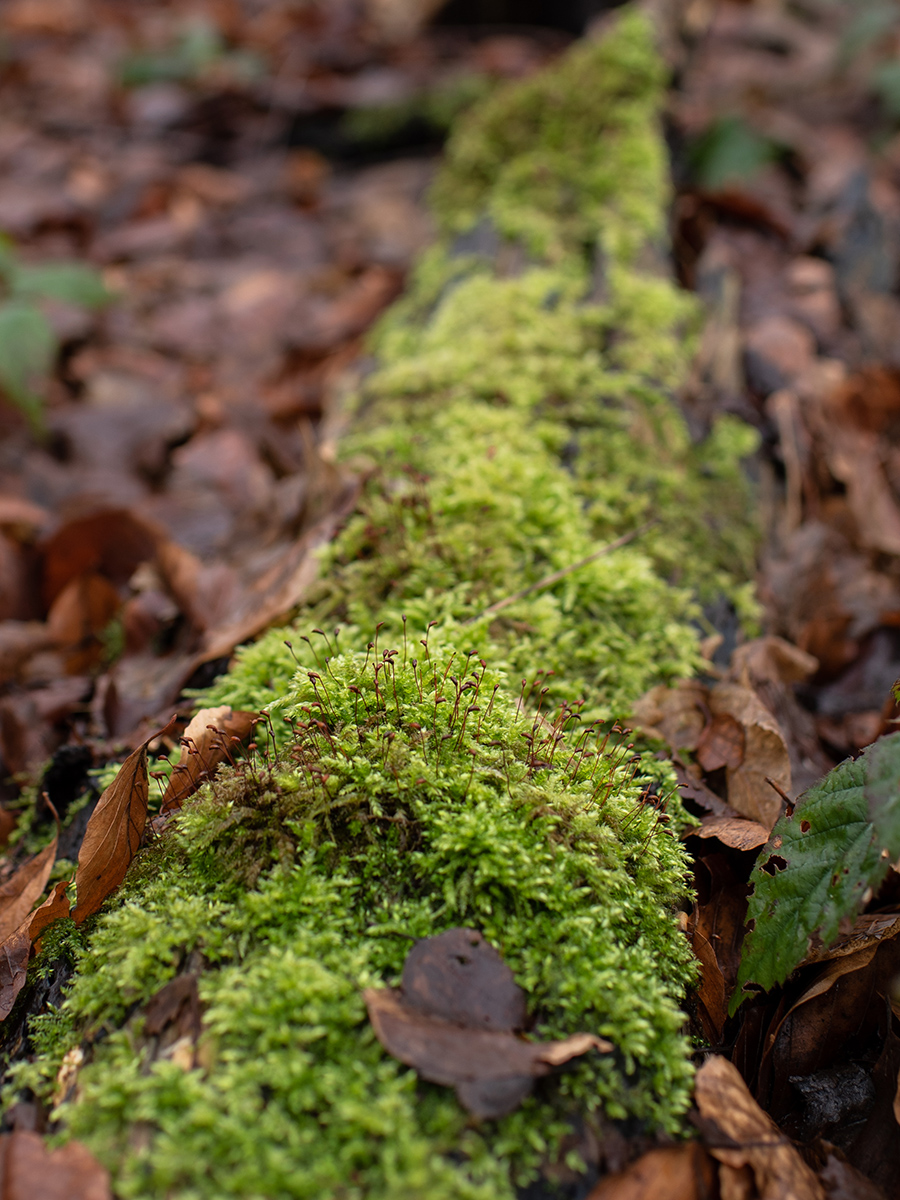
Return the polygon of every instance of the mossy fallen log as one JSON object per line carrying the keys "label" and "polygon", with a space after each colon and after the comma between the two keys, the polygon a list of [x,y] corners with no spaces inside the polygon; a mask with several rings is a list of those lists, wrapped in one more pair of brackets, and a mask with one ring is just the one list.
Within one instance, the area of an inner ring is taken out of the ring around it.
{"label": "mossy fallen log", "polygon": [[[46,937],[77,963],[66,1004],[31,1021],[36,1060],[13,1069],[11,1086],[65,1096],[55,1113],[65,1135],[78,1135],[110,1166],[122,1197],[508,1197],[558,1155],[573,1120],[627,1119],[645,1129],[678,1133],[689,1101],[691,1072],[678,1004],[694,971],[674,910],[688,879],[678,833],[683,819],[667,764],[611,750],[601,737],[643,689],[696,667],[701,603],[723,594],[747,615],[753,535],[740,459],[753,448],[753,434],[727,419],[694,446],[673,396],[689,365],[697,309],[659,270],[668,190],[658,115],[664,81],[646,18],[625,10],[600,41],[583,43],[538,78],[501,90],[460,124],[433,194],[442,236],[372,342],[379,366],[360,388],[342,447],[369,472],[359,507],[322,559],[319,583],[294,625],[244,649],[204,701],[271,713],[266,752],[209,784],[137,861],[119,895],[82,931],[59,925]],[[591,1056],[541,1083],[519,1110],[498,1121],[473,1122],[448,1089],[424,1083],[380,1048],[366,1019],[362,989],[397,982],[410,941],[459,925],[476,926],[500,951],[528,996],[533,1034],[551,1039],[584,1030],[609,1039],[617,1053]],[[169,1037],[145,1017],[149,1000],[177,976],[195,979],[203,1025]],[[593,552],[618,537],[630,543],[606,555]]]}

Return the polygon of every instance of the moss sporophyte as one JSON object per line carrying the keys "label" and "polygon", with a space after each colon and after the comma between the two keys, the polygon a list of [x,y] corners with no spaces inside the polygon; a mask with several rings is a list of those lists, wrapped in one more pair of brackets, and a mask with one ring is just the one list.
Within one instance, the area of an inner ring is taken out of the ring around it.
{"label": "moss sporophyte", "polygon": [[[754,538],[741,463],[755,437],[735,420],[720,421],[704,444],[693,445],[672,393],[688,373],[697,309],[654,266],[665,233],[666,167],[658,116],[664,80],[645,17],[623,9],[601,41],[581,43],[540,76],[496,91],[455,128],[432,196],[442,234],[371,341],[380,366],[361,386],[348,417],[345,456],[366,462],[367,482],[356,512],[322,558],[319,580],[294,624],[244,648],[202,701],[269,713],[269,733],[251,759],[219,774],[137,860],[118,895],[81,931],[56,936],[78,962],[63,1008],[31,1019],[35,1060],[11,1071],[10,1093],[26,1085],[55,1098],[61,1135],[81,1137],[111,1169],[121,1197],[509,1197],[559,1150],[573,1120],[625,1119],[675,1134],[683,1126],[692,1076],[678,1003],[695,971],[674,911],[688,884],[670,765],[603,736],[643,690],[696,668],[700,605],[724,593],[748,620]],[[499,1121],[473,1122],[448,1089],[424,1083],[380,1047],[366,1018],[362,989],[397,982],[411,941],[460,925],[477,928],[500,952],[528,997],[532,1036],[551,1039],[586,1030],[616,1046],[540,1083],[521,1109]],[[203,1029],[186,1058],[146,1030],[146,1003],[180,972],[196,975]],[[62,1058],[78,1046],[85,1057],[73,1089],[54,1084]],[[592,558],[597,548],[647,526],[623,548]]]}

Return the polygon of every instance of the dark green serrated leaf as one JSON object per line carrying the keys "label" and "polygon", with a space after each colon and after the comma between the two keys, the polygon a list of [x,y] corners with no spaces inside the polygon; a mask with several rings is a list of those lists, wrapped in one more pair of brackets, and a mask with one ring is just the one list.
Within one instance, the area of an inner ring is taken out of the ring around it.
{"label": "dark green serrated leaf", "polygon": [[87,265],[76,263],[59,263],[37,266],[17,266],[13,282],[13,295],[18,298],[29,299],[52,298],[82,307],[91,308],[101,307],[109,302],[111,297],[98,273]]}
{"label": "dark green serrated leaf", "polygon": [[12,401],[25,411],[34,425],[39,427],[41,423],[40,389],[53,362],[56,346],[54,334],[44,315],[35,306],[20,300],[12,300],[0,307],[0,385]]}
{"label": "dark green serrated leaf", "polygon": [[896,861],[900,855],[900,733],[895,733],[877,740],[865,753],[868,765],[865,785],[869,814],[874,830],[875,842],[878,848],[886,851],[889,861]]}
{"label": "dark green serrated leaf", "polygon": [[888,858],[882,854],[882,841],[871,821],[867,782],[881,794],[900,759],[895,743],[898,733],[870,747],[858,759],[842,762],[801,797],[792,816],[780,819],[759,857],[751,879],[755,887],[748,906],[748,920],[756,923],[744,942],[737,988],[729,1006],[732,1013],[739,1007],[748,985],[757,985],[766,990],[783,981],[808,953],[810,937],[815,933],[826,945],[837,938],[842,920],[855,916],[867,888],[877,886],[888,870]]}

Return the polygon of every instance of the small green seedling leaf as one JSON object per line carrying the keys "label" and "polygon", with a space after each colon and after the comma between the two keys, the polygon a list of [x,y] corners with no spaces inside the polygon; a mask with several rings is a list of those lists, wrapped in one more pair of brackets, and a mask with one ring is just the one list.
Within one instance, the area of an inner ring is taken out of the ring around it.
{"label": "small green seedling leaf", "polygon": [[54,299],[85,308],[99,308],[110,302],[112,298],[98,273],[88,266],[77,263],[59,263],[35,266],[18,266],[15,270],[12,283],[12,295],[17,298],[36,300],[43,298]]}
{"label": "small green seedling leaf", "polygon": [[35,305],[14,298],[0,307],[0,385],[14,402],[25,411],[34,426],[40,429],[42,416],[39,390],[53,362],[56,346],[54,334],[46,318]]}
{"label": "small green seedling leaf", "polygon": [[744,943],[737,988],[729,1006],[732,1013],[737,1010],[751,984],[767,990],[786,979],[809,952],[809,940],[814,934],[826,945],[837,938],[842,920],[854,918],[868,889],[877,887],[900,850],[900,732],[874,742],[858,759],[842,762],[801,797],[792,815],[780,818],[760,855],[751,878],[754,888],[748,907],[748,920],[755,923]]}
{"label": "small green seedling leaf", "polygon": [[692,155],[695,175],[701,186],[712,189],[750,177],[759,169],[779,156],[779,148],[773,142],[757,133],[740,118],[732,116],[718,119],[694,145]]}

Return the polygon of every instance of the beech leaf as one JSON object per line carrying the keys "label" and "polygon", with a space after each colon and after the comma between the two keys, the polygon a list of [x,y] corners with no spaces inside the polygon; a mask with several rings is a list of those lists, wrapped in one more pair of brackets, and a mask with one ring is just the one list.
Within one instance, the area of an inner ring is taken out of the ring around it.
{"label": "beech leaf", "polygon": [[695,1084],[695,1099],[704,1127],[711,1127],[707,1142],[710,1154],[730,1168],[751,1167],[760,1200],[824,1200],[824,1189],[801,1155],[754,1100],[737,1068],[723,1057],[715,1056],[708,1059],[698,1071]]}
{"label": "beech leaf", "polygon": [[44,890],[56,858],[58,839],[58,833],[45,849],[24,863],[0,888],[0,943],[5,942],[21,925]]}
{"label": "beech leaf", "polygon": [[81,924],[85,919],[98,911],[106,899],[122,882],[141,841],[146,821],[149,790],[147,763],[147,748],[150,742],[168,732],[175,718],[164,729],[155,733],[126,759],[115,778],[102,795],[89,821],[79,855],[75,878],[77,902],[72,915],[76,924]]}
{"label": "beech leaf", "polygon": [[479,1118],[498,1118],[515,1110],[531,1091],[533,1080],[590,1051],[610,1052],[613,1044],[586,1032],[556,1042],[530,1042],[512,1032],[515,1024],[522,1024],[526,1016],[525,996],[495,949],[475,930],[458,928],[418,942],[409,953],[402,977],[402,989],[366,989],[363,995],[375,1034],[389,1054],[415,1068],[423,1079],[455,1088],[460,1104]]}
{"label": "beech leaf", "polygon": [[50,1151],[39,1134],[29,1130],[18,1129],[13,1132],[0,1135],[0,1178],[3,1182],[2,1200],[113,1200],[109,1174],[85,1146],[75,1140]]}
{"label": "beech leaf", "polygon": [[160,813],[164,815],[181,807],[184,801],[212,776],[229,752],[231,739],[236,737],[240,740],[246,738],[258,719],[257,714],[232,710],[231,706],[223,706],[201,709],[188,724],[181,739],[182,750],[178,764],[174,767],[161,803]]}
{"label": "beech leaf", "polygon": [[0,945],[0,1021],[5,1020],[14,1006],[16,998],[26,982],[28,961],[30,956],[32,941],[27,928],[21,927]]}

